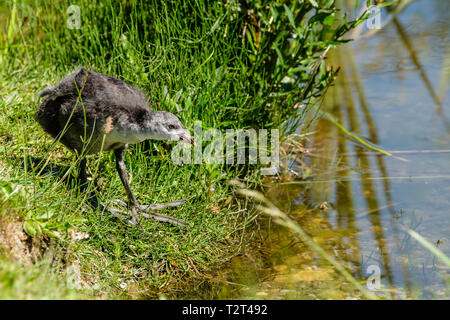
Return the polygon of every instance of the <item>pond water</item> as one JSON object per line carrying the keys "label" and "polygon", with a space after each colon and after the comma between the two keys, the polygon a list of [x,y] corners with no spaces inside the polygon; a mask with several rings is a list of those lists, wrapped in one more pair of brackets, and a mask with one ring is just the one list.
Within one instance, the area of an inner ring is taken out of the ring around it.
{"label": "pond water", "polygon": [[[392,157],[373,152],[357,143],[326,119],[318,119],[309,129],[313,134],[308,136],[306,148],[311,156],[304,156],[292,164],[290,170],[294,174],[269,182],[266,195],[282,210],[287,213],[320,245],[351,271],[365,287],[369,277],[379,274],[380,283],[372,282],[372,292],[380,297],[395,298],[448,299],[450,295],[449,269],[414,239],[403,232],[404,228],[415,230],[450,257],[450,221],[449,216],[450,196],[450,111],[449,98],[450,53],[449,36],[450,2],[435,0],[413,2],[385,27],[369,37],[363,37],[330,53],[328,63],[341,67],[336,85],[328,90],[321,107],[335,116],[347,129],[377,146],[392,153]],[[267,220],[263,220],[251,246],[221,269],[215,280],[194,285],[189,292],[184,294],[186,298],[301,299],[346,299],[363,297],[334,268],[306,246],[295,234]],[[390,17],[383,11],[381,22]],[[303,179],[308,171],[312,178]]]}

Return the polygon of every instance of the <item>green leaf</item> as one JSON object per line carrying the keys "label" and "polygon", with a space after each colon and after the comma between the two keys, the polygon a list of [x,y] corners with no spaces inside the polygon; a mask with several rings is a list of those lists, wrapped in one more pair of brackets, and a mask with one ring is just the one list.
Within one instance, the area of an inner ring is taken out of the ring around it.
{"label": "green leaf", "polygon": [[297,67],[289,69],[288,73],[289,75],[293,75],[298,72],[305,71],[309,70],[310,68],[306,66],[300,66],[298,67]]}
{"label": "green leaf", "polygon": [[318,3],[314,0],[309,0],[309,1],[313,6],[313,7],[317,8],[318,7]]}
{"label": "green leaf", "polygon": [[59,232],[50,230],[48,229],[44,229],[43,232],[49,236],[55,238],[59,239],[61,238],[61,234]]}
{"label": "green leaf", "polygon": [[344,14],[343,18],[342,16],[342,21],[344,25],[344,26],[348,28],[348,22],[346,16],[346,14]]}
{"label": "green leaf", "polygon": [[217,20],[212,27],[209,33],[212,34],[218,27],[223,17],[221,17],[218,19]]}
{"label": "green leaf", "polygon": [[377,4],[378,9],[379,8],[389,6],[395,4],[395,1],[387,1],[389,2],[385,2]]}
{"label": "green leaf", "polygon": [[11,193],[12,193],[13,189],[12,185],[10,183],[6,182],[2,182],[1,186],[0,187],[3,194],[7,196],[8,195]]}
{"label": "green leaf", "polygon": [[328,17],[332,16],[333,21],[334,21],[334,17],[329,13],[325,12],[321,12],[315,15],[310,18],[309,23],[311,24],[315,22],[319,22],[325,25],[325,22],[324,22]]}
{"label": "green leaf", "polygon": [[16,20],[17,8],[16,1],[14,1],[13,4],[13,8],[12,8],[10,17],[7,35],[7,43],[8,45],[12,43],[13,34],[16,32],[15,23],[16,25]]}
{"label": "green leaf", "polygon": [[329,8],[334,4],[334,0],[328,0],[323,4],[324,8],[328,9]]}
{"label": "green leaf", "polygon": [[285,64],[283,56],[280,50],[277,45],[274,45],[274,48],[277,54],[279,60],[279,64],[280,63],[282,67],[285,67]]}
{"label": "green leaf", "polygon": [[273,17],[273,21],[276,22],[277,20],[278,15],[278,11],[271,5],[270,7],[270,11],[271,11]]}
{"label": "green leaf", "polygon": [[34,237],[38,236],[42,233],[41,226],[36,221],[32,220],[26,220],[23,227],[24,230],[29,236]]}
{"label": "green leaf", "polygon": [[42,221],[46,221],[48,220],[54,215],[54,211],[53,210],[49,210],[49,211],[43,213],[35,217],[37,218],[34,219]]}
{"label": "green leaf", "polygon": [[288,6],[284,5],[285,10],[288,17],[290,23],[293,28],[296,29],[295,20],[292,12],[289,8]]}
{"label": "green leaf", "polygon": [[334,22],[334,16],[332,15],[327,16],[323,21],[323,24],[327,26],[332,26]]}

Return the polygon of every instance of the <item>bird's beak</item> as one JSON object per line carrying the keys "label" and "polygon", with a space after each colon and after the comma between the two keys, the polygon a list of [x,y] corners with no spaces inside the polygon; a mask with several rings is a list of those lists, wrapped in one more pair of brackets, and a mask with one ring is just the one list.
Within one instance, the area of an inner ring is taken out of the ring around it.
{"label": "bird's beak", "polygon": [[184,141],[191,144],[191,145],[195,145],[195,141],[194,140],[186,130],[180,137],[179,139],[180,141]]}

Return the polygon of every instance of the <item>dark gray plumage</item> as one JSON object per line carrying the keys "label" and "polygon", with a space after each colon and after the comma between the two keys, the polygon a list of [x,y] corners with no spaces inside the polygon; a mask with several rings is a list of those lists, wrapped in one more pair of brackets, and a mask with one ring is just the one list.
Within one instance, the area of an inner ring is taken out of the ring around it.
{"label": "dark gray plumage", "polygon": [[[135,213],[161,208],[161,205],[142,206],[138,204],[129,186],[128,177],[123,159],[125,149],[128,144],[133,144],[147,139],[160,140],[183,140],[189,143],[194,143],[188,131],[184,129],[178,118],[170,112],[162,111],[151,111],[145,97],[139,90],[116,78],[82,68],[67,76],[55,86],[45,88],[39,95],[45,98],[35,115],[36,119],[46,132],[55,138],[60,137],[60,141],[67,147],[80,155],[93,154],[102,151],[114,151],[116,156],[116,167],[128,196],[132,225],[138,221]],[[151,217],[161,221],[166,221],[181,225],[186,224],[176,219],[151,212]],[[84,156],[81,161],[80,172],[80,179],[86,183],[86,161]],[[162,207],[169,206],[178,206],[184,202],[177,201],[162,205]],[[119,209],[108,208],[116,215]]]}

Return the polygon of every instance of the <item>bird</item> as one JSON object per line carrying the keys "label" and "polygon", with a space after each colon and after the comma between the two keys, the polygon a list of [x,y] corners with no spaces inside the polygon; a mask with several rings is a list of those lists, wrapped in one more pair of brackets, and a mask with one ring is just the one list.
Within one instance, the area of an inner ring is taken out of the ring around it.
{"label": "bird", "polygon": [[116,203],[128,207],[128,211],[121,210],[98,203],[96,197],[90,197],[91,206],[106,209],[115,216],[123,218],[125,214],[129,217],[128,224],[135,225],[139,222],[141,216],[167,222],[184,227],[189,224],[178,219],[160,214],[154,211],[169,207],[177,207],[185,203],[185,199],[160,204],[142,205],[138,203],[131,189],[124,160],[125,151],[128,145],[150,140],[182,141],[194,145],[194,141],[189,132],[185,129],[176,115],[166,111],[152,111],[146,97],[140,90],[121,80],[111,76],[93,71],[85,67],[81,67],[66,76],[54,86],[47,87],[38,94],[43,100],[35,114],[35,119],[45,131],[72,151],[80,158],[79,173],[78,177],[83,187],[87,184],[86,169],[86,155],[112,151],[115,155],[117,172],[126,191],[128,199],[128,204],[121,200],[112,200]]}

